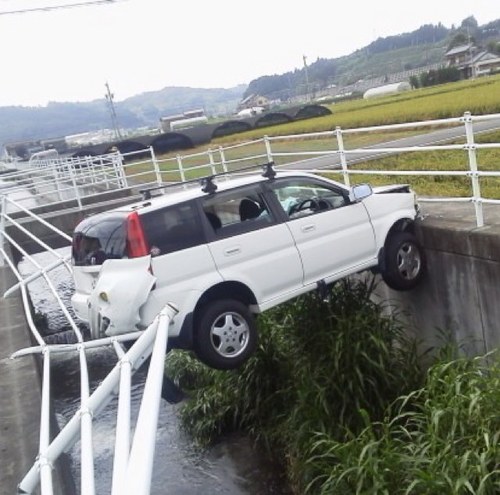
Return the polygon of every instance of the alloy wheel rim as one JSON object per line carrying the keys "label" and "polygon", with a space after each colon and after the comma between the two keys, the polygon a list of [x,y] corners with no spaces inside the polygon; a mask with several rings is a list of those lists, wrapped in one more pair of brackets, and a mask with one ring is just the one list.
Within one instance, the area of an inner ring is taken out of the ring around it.
{"label": "alloy wheel rim", "polygon": [[249,327],[247,322],[240,314],[233,312],[226,312],[217,317],[212,326],[210,332],[210,341],[213,347],[218,354],[224,357],[228,357],[233,358],[243,353],[248,345],[249,335]]}
{"label": "alloy wheel rim", "polygon": [[415,279],[419,275],[422,261],[419,249],[413,242],[405,242],[400,247],[397,254],[397,265],[398,271],[402,278],[409,281]]}

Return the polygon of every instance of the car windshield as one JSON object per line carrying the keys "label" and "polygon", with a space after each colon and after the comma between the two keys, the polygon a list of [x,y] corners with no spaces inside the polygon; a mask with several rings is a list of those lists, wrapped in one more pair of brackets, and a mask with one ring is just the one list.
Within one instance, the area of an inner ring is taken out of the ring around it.
{"label": "car windshield", "polygon": [[120,259],[126,256],[126,215],[122,214],[114,215],[97,215],[84,220],[77,226],[73,234],[72,253],[73,264],[77,266],[100,265],[107,259]]}

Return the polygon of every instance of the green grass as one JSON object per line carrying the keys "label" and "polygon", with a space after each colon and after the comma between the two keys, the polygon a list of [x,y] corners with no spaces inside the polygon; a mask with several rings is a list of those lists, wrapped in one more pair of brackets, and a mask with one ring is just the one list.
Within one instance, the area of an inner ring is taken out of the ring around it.
{"label": "green grass", "polygon": [[457,350],[450,346],[427,356],[428,371],[423,370],[415,341],[407,338],[396,313],[372,301],[373,282],[342,281],[334,286],[327,302],[310,293],[259,316],[260,343],[256,353],[242,368],[227,373],[208,369],[185,352],[170,352],[167,361],[167,373],[190,391],[190,398],[180,410],[182,424],[193,437],[205,445],[234,430],[247,432],[282,469],[293,492],[298,495],[348,495],[352,494],[423,495],[500,494],[500,364],[492,355],[485,358],[459,358]]}
{"label": "green grass", "polygon": [[[417,171],[454,171],[463,172],[469,170],[468,151],[456,150],[443,150],[441,151],[431,151],[413,152],[388,156],[381,159],[367,161],[353,167],[354,170],[359,169],[366,170]],[[409,183],[418,195],[427,196],[460,197],[472,197],[472,187],[470,177],[440,175],[436,176],[415,176],[357,175],[353,174],[350,182],[368,182],[374,185],[387,184],[388,180],[392,183]],[[480,149],[476,151],[478,171],[500,171],[500,147],[496,149]],[[480,178],[481,197],[485,198],[500,199],[500,177]],[[475,138],[477,143],[500,143],[500,131],[479,135]]]}
{"label": "green grass", "polygon": [[320,473],[309,485],[306,492],[328,495],[336,493],[349,494],[375,493],[397,495],[416,494],[457,495],[461,494],[494,495],[500,492],[500,417],[497,410],[500,406],[500,365],[497,359],[492,365],[483,357],[470,359],[464,358],[438,363],[429,369],[424,387],[398,399],[387,411],[384,422],[372,421],[366,413],[366,426],[360,434],[347,433],[345,441],[340,442],[323,433],[318,433],[310,453],[309,463],[314,471]]}
{"label": "green grass", "polygon": [[265,134],[271,136],[315,132],[334,129],[337,125],[345,129],[428,120],[456,117],[461,117],[466,110],[474,114],[500,113],[500,75],[496,75],[473,80],[469,80],[452,83],[416,90],[382,98],[367,100],[353,100],[329,106],[333,113],[328,116],[290,123],[217,139],[214,143],[227,143],[258,138]]}

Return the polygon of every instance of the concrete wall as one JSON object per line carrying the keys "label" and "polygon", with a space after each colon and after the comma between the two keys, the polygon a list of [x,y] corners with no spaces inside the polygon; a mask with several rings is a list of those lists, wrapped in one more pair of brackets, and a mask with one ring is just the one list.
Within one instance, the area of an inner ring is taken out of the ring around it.
{"label": "concrete wall", "polygon": [[500,225],[492,225],[478,228],[471,224],[439,218],[427,218],[419,224],[418,235],[425,249],[428,266],[428,273],[420,286],[411,291],[402,293],[390,290],[382,283],[378,288],[379,296],[392,303],[404,313],[404,319],[418,338],[423,339],[423,347],[440,345],[442,332],[450,332],[456,342],[462,346],[465,353],[469,355],[478,355],[500,347]]}

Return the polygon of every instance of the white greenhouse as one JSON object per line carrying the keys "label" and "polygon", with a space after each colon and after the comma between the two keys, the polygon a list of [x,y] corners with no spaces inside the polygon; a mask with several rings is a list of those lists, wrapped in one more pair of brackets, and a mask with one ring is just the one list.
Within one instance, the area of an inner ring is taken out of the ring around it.
{"label": "white greenhouse", "polygon": [[368,99],[378,97],[386,96],[403,92],[411,90],[411,85],[407,82],[400,82],[398,83],[388,84],[386,85],[368,89],[363,96],[364,99]]}

